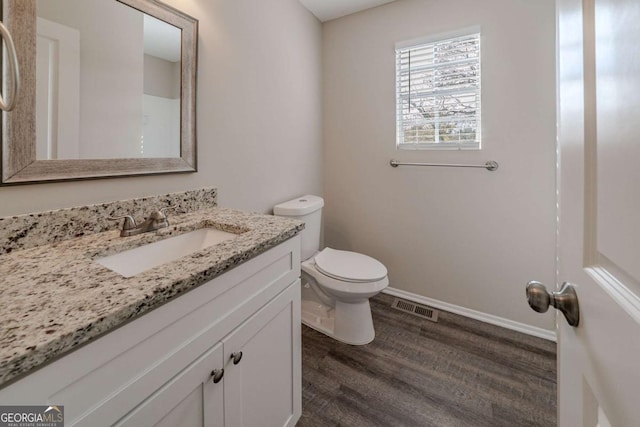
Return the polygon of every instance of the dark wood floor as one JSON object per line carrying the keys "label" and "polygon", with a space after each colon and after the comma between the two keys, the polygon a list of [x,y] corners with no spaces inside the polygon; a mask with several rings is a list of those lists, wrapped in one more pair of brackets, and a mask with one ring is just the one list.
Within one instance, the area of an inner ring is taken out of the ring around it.
{"label": "dark wood floor", "polygon": [[556,347],[554,343],[442,311],[437,324],[390,308],[393,297],[379,294],[371,302],[377,339],[365,346],[351,346],[337,342],[303,325],[303,413],[297,427],[326,426],[432,426],[437,427],[464,426],[511,427],[556,425]]}

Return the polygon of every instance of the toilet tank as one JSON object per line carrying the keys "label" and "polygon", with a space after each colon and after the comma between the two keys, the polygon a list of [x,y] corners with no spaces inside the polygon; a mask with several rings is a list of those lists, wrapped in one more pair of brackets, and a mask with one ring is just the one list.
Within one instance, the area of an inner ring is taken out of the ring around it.
{"label": "toilet tank", "polygon": [[324,203],[323,198],[313,195],[307,195],[279,204],[274,207],[274,215],[294,218],[305,222],[305,229],[300,233],[301,239],[301,259],[306,260],[312,257],[320,248],[321,218],[321,214]]}

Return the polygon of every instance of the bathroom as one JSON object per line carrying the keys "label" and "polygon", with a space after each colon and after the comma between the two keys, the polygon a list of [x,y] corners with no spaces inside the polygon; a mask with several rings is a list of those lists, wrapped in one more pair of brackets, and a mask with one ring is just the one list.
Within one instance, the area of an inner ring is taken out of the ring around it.
{"label": "bathroom", "polygon": [[[558,245],[557,203],[558,121],[565,111],[558,107],[558,68],[557,20],[577,7],[574,0],[483,0],[407,0],[362,2],[294,0],[165,0],[168,5],[198,20],[196,95],[197,172],[158,174],[0,186],[0,217],[5,217],[215,187],[219,207],[271,215],[275,205],[305,194],[323,196],[323,246],[366,254],[382,262],[388,270],[389,284],[384,296],[404,299],[550,342],[556,341],[556,323],[565,322],[553,309],[541,315],[529,309],[525,295],[525,283],[535,279],[555,289],[563,250]],[[479,26],[482,39],[482,150],[398,150],[396,144],[395,44],[458,30]],[[611,387],[610,383],[592,385],[592,397],[615,425],[625,425],[638,408],[622,408],[602,397]],[[391,161],[481,165],[490,160],[498,162],[499,169],[390,166]],[[632,277],[639,277],[633,267],[611,250],[607,255]],[[628,379],[626,394],[638,389],[637,374]],[[636,340],[628,340],[629,354],[640,345]],[[322,11],[318,3],[334,4],[334,10]],[[637,281],[631,280],[630,289],[638,294]],[[601,4],[625,2],[605,0]]]}

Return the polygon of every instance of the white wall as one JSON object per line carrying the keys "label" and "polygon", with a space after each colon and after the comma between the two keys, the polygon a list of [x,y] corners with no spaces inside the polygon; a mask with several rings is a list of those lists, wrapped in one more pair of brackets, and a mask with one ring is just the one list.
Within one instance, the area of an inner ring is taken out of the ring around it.
{"label": "white wall", "polygon": [[181,94],[180,69],[180,61],[173,62],[157,57],[146,54],[144,54],[144,63],[143,94],[172,99],[179,99]]}
{"label": "white wall", "polygon": [[[328,246],[371,254],[385,263],[389,270],[390,286],[431,298],[538,327],[553,329],[553,314],[540,315],[527,308],[524,285],[531,278],[555,284],[555,31],[553,0],[402,0],[323,24],[325,238]],[[395,99],[394,42],[450,31],[476,25],[482,27],[482,151],[395,151]],[[495,172],[476,169],[389,167],[390,158],[421,162],[483,163],[488,160],[497,160],[501,167]]]}
{"label": "white wall", "polygon": [[157,57],[144,54],[144,93],[142,97],[142,145],[141,149],[142,157],[180,157],[180,98],[181,94],[180,69],[180,61],[173,62]]}
{"label": "white wall", "polygon": [[198,174],[180,174],[7,187],[0,187],[0,216],[45,210],[211,186],[219,187],[219,205],[267,213],[274,204],[307,192],[322,194],[321,170],[322,158],[321,133],[321,24],[296,0],[166,0],[169,4],[199,19],[198,90],[197,94],[198,160]]}
{"label": "white wall", "polygon": [[170,99],[164,97],[142,94],[143,114],[143,137],[141,145],[142,156],[146,158],[151,157],[180,157],[180,98]]}

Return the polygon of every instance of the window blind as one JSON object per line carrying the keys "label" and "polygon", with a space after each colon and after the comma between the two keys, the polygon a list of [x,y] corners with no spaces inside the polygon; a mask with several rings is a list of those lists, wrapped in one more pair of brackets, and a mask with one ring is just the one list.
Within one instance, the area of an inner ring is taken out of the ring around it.
{"label": "window blind", "polygon": [[479,149],[481,141],[481,102],[480,33],[435,41],[396,49],[396,80],[397,144],[398,148],[426,148]]}

